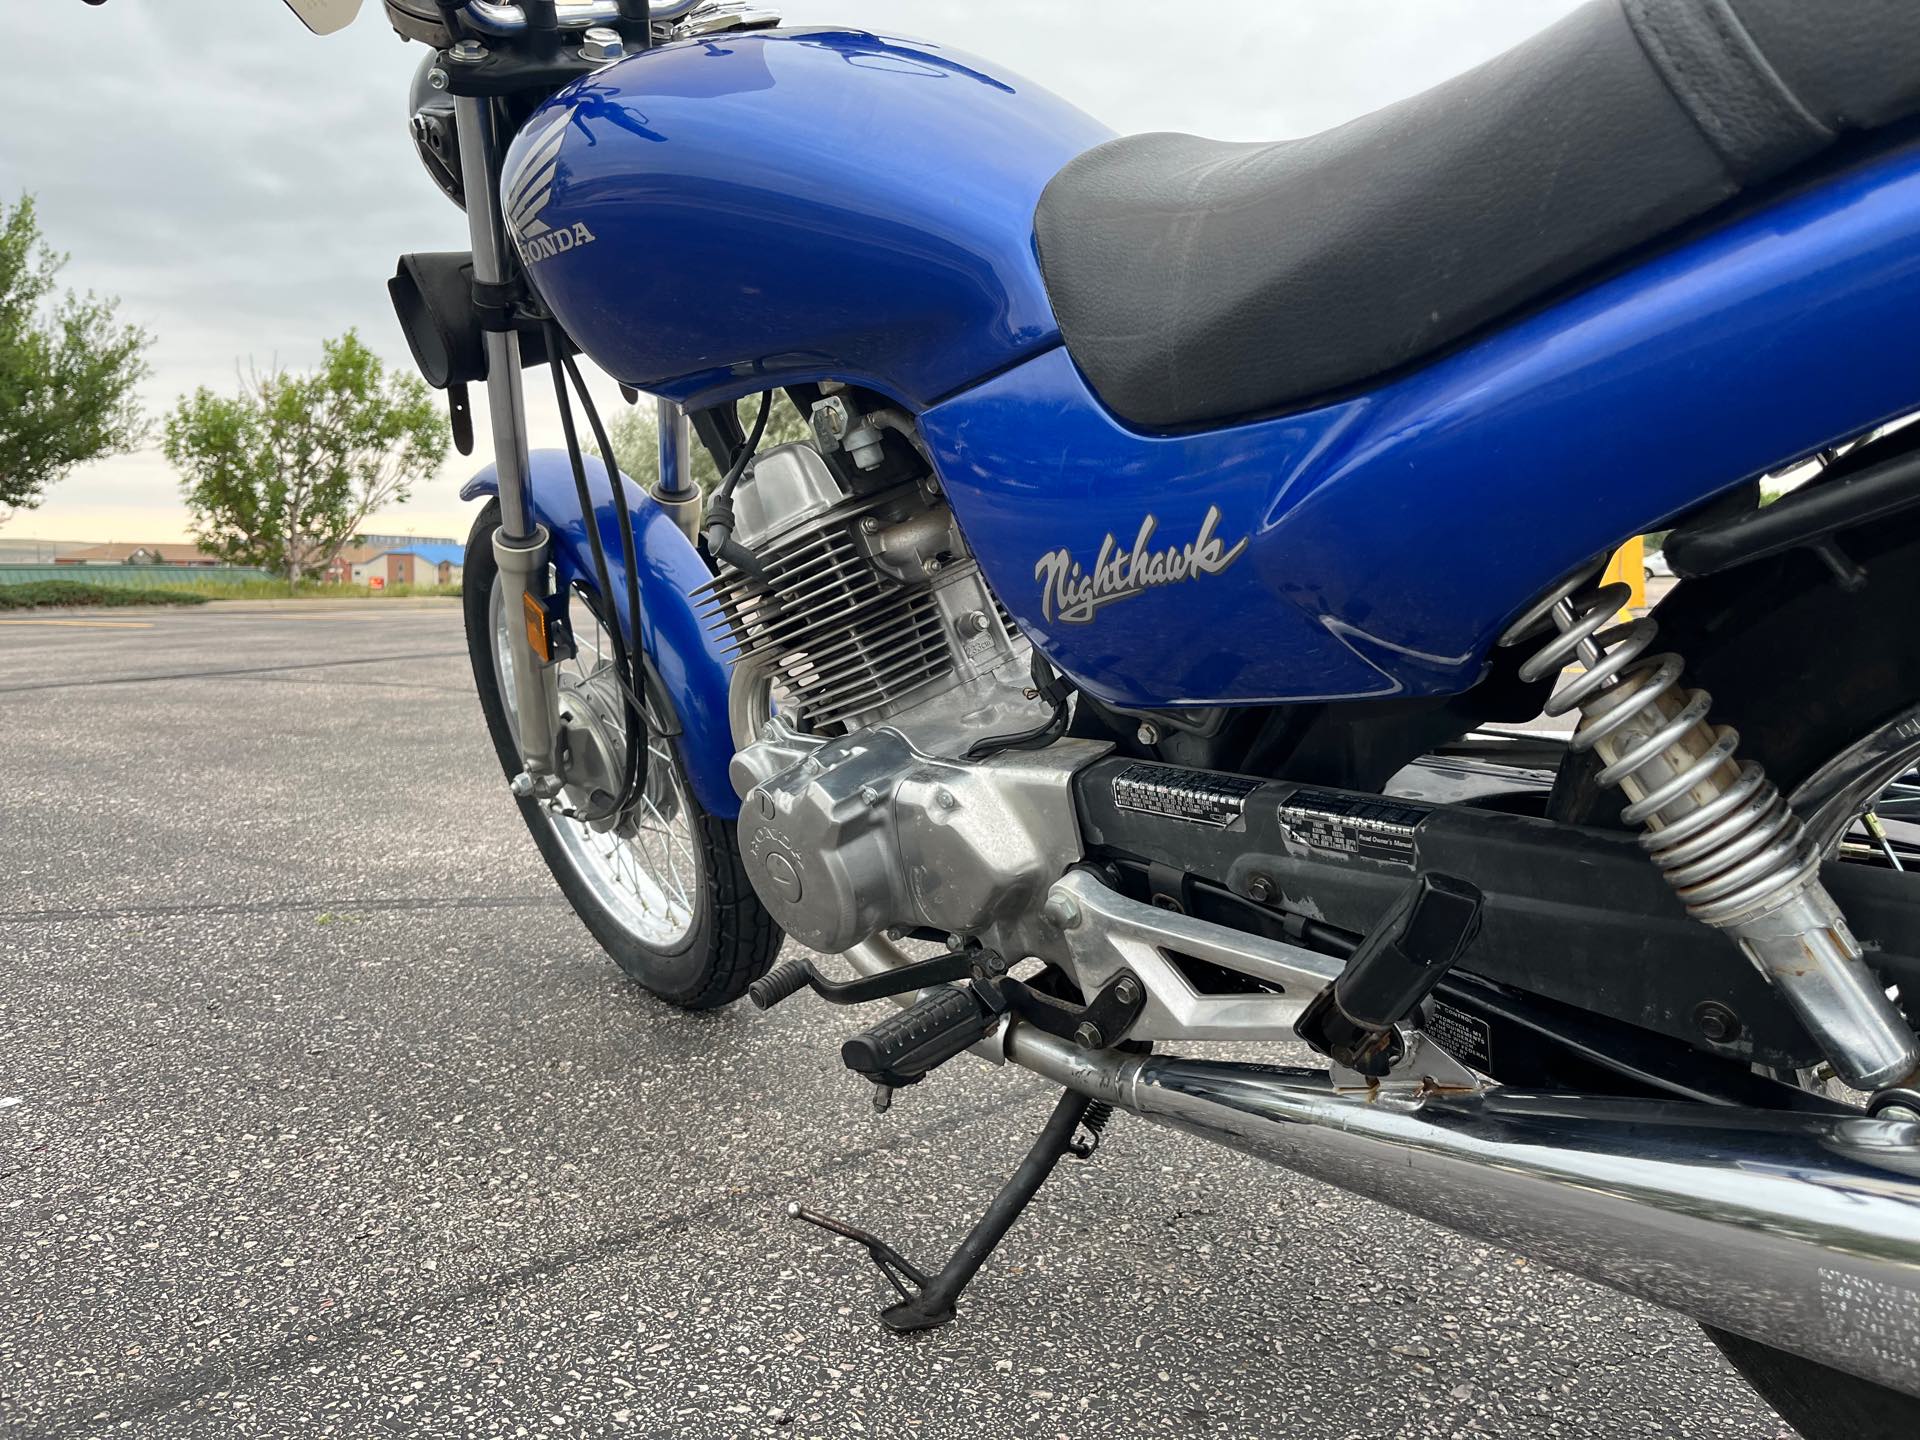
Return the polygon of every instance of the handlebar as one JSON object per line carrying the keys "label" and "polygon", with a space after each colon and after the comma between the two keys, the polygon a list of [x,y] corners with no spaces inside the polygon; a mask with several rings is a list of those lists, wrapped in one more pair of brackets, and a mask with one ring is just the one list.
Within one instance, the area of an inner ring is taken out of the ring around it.
{"label": "handlebar", "polygon": [[[502,38],[526,33],[530,29],[581,29],[642,18],[643,8],[632,0],[585,0],[585,4],[560,0],[552,5],[554,20],[542,24],[538,15],[530,25],[527,6],[514,0],[466,0],[464,6],[441,7],[458,9],[471,29]],[[288,5],[312,31],[325,34],[345,27],[360,8],[361,0],[287,0]],[[645,18],[657,21],[677,21],[697,9],[708,0],[654,0],[645,10]],[[90,5],[101,5],[106,0],[85,0]]]}
{"label": "handlebar", "polygon": [[[468,0],[464,13],[475,28],[492,35],[505,36],[523,33],[528,27],[526,14],[521,5],[510,0]],[[558,21],[563,28],[583,28],[602,24],[621,18],[621,0],[590,0],[583,4],[556,5]],[[653,0],[650,9],[654,21],[676,21],[700,6],[703,0]]]}

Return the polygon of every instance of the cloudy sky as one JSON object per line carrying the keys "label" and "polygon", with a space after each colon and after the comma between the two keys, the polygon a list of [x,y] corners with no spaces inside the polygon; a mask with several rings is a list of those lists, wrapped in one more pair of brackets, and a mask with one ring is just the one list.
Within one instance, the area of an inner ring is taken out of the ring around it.
{"label": "cloudy sky", "polygon": [[[113,0],[97,9],[73,0],[12,0],[0,83],[9,122],[0,131],[0,195],[34,192],[49,241],[72,256],[65,283],[121,297],[123,313],[154,334],[147,408],[156,415],[194,386],[233,387],[237,365],[311,365],[323,339],[353,327],[392,364],[409,364],[383,288],[401,251],[465,248],[464,220],[421,173],[404,125],[409,78],[423,50],[394,37],[373,0],[350,30],[322,40],[308,35],[277,0]],[[1569,0],[828,0],[788,0],[781,12],[794,23],[832,22],[959,45],[1052,88],[1120,131],[1177,130],[1230,139],[1270,139],[1312,133],[1426,87],[1503,49],[1573,8]],[[0,531],[5,538],[174,540],[187,534],[173,476],[156,448],[82,468]],[[463,535],[468,519],[454,492],[474,463],[453,455],[442,475],[374,527],[430,535]],[[535,443],[559,443],[550,394],[531,414]]]}

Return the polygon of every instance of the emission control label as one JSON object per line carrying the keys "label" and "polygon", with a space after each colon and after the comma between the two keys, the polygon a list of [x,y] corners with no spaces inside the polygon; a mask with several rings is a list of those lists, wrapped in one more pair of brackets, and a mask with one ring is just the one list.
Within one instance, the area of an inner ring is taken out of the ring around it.
{"label": "emission control label", "polygon": [[1227,827],[1241,818],[1246,796],[1259,788],[1262,782],[1247,778],[1155,764],[1134,763],[1119,772],[1112,781],[1114,803],[1117,809],[1161,816],[1212,827]]}
{"label": "emission control label", "polygon": [[1466,1065],[1487,1073],[1492,1071],[1490,1027],[1479,1017],[1434,999],[1429,1004],[1426,1031],[1429,1037],[1443,1049]]}
{"label": "emission control label", "polygon": [[1365,859],[1411,870],[1415,865],[1415,832],[1428,811],[1386,799],[1300,789],[1289,796],[1277,813],[1290,841],[1321,853]]}

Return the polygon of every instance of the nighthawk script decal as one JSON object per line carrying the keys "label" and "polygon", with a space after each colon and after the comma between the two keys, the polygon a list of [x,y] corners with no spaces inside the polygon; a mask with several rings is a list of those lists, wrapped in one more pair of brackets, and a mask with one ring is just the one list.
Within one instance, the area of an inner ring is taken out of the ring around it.
{"label": "nighthawk script decal", "polygon": [[561,146],[576,107],[569,107],[544,129],[530,147],[505,192],[505,219],[527,264],[537,264],[559,254],[594,242],[595,237],[583,221],[563,222],[544,214],[551,202]]}
{"label": "nighthawk script decal", "polygon": [[1044,554],[1035,566],[1035,578],[1042,582],[1042,612],[1044,618],[1070,624],[1090,623],[1103,606],[1157,588],[1223,572],[1243,553],[1251,537],[1243,536],[1229,547],[1215,532],[1221,516],[1217,507],[1209,507],[1195,538],[1187,544],[1156,547],[1153,542],[1159,521],[1151,513],[1144,518],[1130,548],[1123,549],[1113,533],[1107,534],[1091,567],[1083,567],[1065,547]]}

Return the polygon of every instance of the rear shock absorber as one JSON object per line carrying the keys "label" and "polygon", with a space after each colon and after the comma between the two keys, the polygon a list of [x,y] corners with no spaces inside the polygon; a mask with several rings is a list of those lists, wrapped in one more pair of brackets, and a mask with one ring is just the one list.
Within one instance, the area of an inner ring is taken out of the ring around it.
{"label": "rear shock absorber", "polygon": [[1501,637],[1501,645],[1513,645],[1551,627],[1555,634],[1519,667],[1522,679],[1537,682],[1576,662],[1584,669],[1556,689],[1544,707],[1547,715],[1581,712],[1571,748],[1599,754],[1602,785],[1618,785],[1629,800],[1622,819],[1646,827],[1641,843],[1696,919],[1727,932],[1786,1000],[1843,1079],[1865,1090],[1901,1082],[1920,1066],[1920,1045],[1869,966],[1838,907],[1818,878],[1822,857],[1785,801],[1757,764],[1736,762],[1737,732],[1708,722],[1711,696],[1679,685],[1684,662],[1674,653],[1646,655],[1659,631],[1651,617],[1614,624],[1632,592],[1622,583],[1594,587],[1598,565],[1560,585],[1521,616]]}

